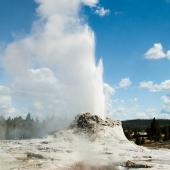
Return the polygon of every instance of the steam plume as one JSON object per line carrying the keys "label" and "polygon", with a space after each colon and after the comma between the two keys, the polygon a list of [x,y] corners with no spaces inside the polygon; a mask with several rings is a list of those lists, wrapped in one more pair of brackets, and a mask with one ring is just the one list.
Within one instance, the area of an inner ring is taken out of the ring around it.
{"label": "steam plume", "polygon": [[95,6],[97,4],[97,0],[72,0],[70,4],[70,0],[35,0],[38,5],[37,12],[39,19],[33,23],[31,32],[23,37],[18,39],[7,45],[7,46],[3,53],[4,63],[4,67],[9,76],[9,81],[11,82],[12,100],[21,105],[24,106],[19,108],[21,112],[28,112],[36,113],[36,116],[44,117],[48,114],[56,114],[63,117],[63,116],[72,117],[81,112],[91,112],[97,114],[103,114],[107,110],[104,92],[103,71],[102,59],[96,65],[95,56],[95,41],[94,34],[90,27],[85,23],[80,15],[81,5]]}

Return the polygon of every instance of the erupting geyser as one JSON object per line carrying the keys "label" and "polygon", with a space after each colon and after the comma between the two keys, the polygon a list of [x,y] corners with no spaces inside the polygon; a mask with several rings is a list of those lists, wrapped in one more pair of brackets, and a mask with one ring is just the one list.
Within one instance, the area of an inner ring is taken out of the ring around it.
{"label": "erupting geyser", "polygon": [[111,88],[103,82],[103,65],[101,59],[96,65],[95,52],[95,40],[93,31],[83,19],[80,14],[81,5],[95,6],[97,4],[97,0],[72,0],[71,4],[68,0],[35,0],[38,4],[37,12],[39,19],[33,23],[32,29],[30,33],[13,41],[12,43],[8,44],[3,53],[4,62],[6,71],[9,75],[9,80],[13,86],[11,86],[12,95],[12,99],[18,103],[21,103],[25,107],[17,108],[18,112],[25,113],[30,112],[39,117],[44,117],[49,114],[56,114],[61,117],[73,118],[77,113],[86,112],[90,112],[96,114],[104,114],[107,110],[107,97],[105,96],[104,89]]}
{"label": "erupting geyser", "polygon": [[[165,150],[150,150],[136,145],[126,139],[120,121],[116,121],[105,117],[105,114],[109,112],[112,108],[110,104],[114,89],[103,81],[103,65],[102,60],[96,61],[95,56],[95,38],[93,32],[80,13],[82,5],[86,5],[92,7],[98,3],[98,0],[34,0],[38,3],[37,12],[38,18],[32,25],[31,31],[26,35],[17,37],[14,41],[8,44],[1,54],[2,56],[5,70],[8,75],[8,81],[11,86],[6,88],[7,98],[10,108],[15,113],[26,113],[30,112],[37,117],[45,117],[51,114],[55,114],[62,119],[64,123],[73,119],[79,113],[84,113],[77,116],[75,120],[68,128],[58,131],[42,139],[37,139],[14,141],[15,140],[0,141],[0,170],[10,170],[14,169],[27,170],[52,170],[93,169],[115,169],[125,170],[129,167],[151,168],[153,170],[158,169],[165,170],[170,169],[170,152]],[[11,104],[18,103],[14,106]],[[11,127],[15,127],[12,123]]]}

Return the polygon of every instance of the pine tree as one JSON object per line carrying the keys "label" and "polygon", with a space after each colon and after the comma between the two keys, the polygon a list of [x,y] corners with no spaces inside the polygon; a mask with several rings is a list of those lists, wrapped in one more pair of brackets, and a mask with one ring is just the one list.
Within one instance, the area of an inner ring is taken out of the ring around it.
{"label": "pine tree", "polygon": [[146,143],[145,142],[144,136],[143,138],[142,136],[141,143],[142,144]]}
{"label": "pine tree", "polygon": [[164,128],[165,132],[164,141],[166,141],[170,139],[169,128],[168,126],[165,126],[165,130]]}
{"label": "pine tree", "polygon": [[143,144],[141,143],[141,139],[139,135],[137,135],[135,143],[138,145],[139,145]]}
{"label": "pine tree", "polygon": [[156,121],[155,130],[155,140],[158,141],[161,139],[161,132],[160,125],[158,121]]}
{"label": "pine tree", "polygon": [[159,141],[161,138],[161,131],[160,126],[158,121],[156,121],[155,117],[151,123],[150,127],[150,131],[148,132],[150,132],[149,136],[151,139],[152,140]]}

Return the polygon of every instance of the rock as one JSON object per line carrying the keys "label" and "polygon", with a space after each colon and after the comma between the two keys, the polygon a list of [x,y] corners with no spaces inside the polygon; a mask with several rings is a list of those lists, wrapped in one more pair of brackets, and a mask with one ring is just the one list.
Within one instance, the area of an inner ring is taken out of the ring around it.
{"label": "rock", "polygon": [[103,119],[98,116],[99,115],[94,115],[90,113],[84,113],[82,114],[81,114],[76,117],[74,123],[73,121],[72,127],[77,127],[82,129],[89,130],[93,132],[97,129],[97,127],[105,126],[112,127],[121,125],[121,122],[119,121],[115,121],[111,119],[107,118]]}
{"label": "rock", "polygon": [[151,166],[144,164],[137,164],[133,162],[128,160],[125,164],[125,167],[130,168],[151,168]]}
{"label": "rock", "polygon": [[42,155],[28,152],[26,155],[27,155],[27,158],[31,158],[44,159],[44,157]]}
{"label": "rock", "polygon": [[44,144],[48,144],[50,142],[46,141],[43,141],[40,143]]}

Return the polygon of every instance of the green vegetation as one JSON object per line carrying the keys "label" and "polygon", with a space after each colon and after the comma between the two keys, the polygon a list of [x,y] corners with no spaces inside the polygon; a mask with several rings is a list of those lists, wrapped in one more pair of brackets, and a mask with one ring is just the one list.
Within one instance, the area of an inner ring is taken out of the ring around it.
{"label": "green vegetation", "polygon": [[168,141],[170,140],[170,120],[166,120],[160,119],[156,120],[155,118],[152,120],[131,120],[122,122],[123,124],[124,133],[129,140],[133,140],[136,144],[140,145],[144,144],[146,140],[151,142]]}
{"label": "green vegetation", "polygon": [[[19,117],[11,118],[10,117],[6,119],[2,116],[0,116],[0,139],[24,139],[39,138],[44,136],[54,131],[59,128],[59,122],[63,122],[62,121],[58,121],[56,120],[60,120],[53,116],[43,121],[39,121],[38,119],[33,119],[30,114],[28,114],[25,119],[20,116]],[[56,123],[57,121],[58,123],[58,124]]]}
{"label": "green vegetation", "polygon": [[[132,120],[128,120],[122,121],[122,125],[124,129],[127,129],[132,130],[136,129],[140,131],[144,130],[150,126],[152,121],[154,120],[152,119],[136,119]],[[160,127],[162,127],[170,125],[170,120],[168,119],[158,119],[156,120],[160,122],[159,123]]]}
{"label": "green vegetation", "polygon": [[157,122],[155,118],[154,118],[151,123],[150,127],[148,128],[147,128],[146,132],[147,130],[148,139],[156,141],[159,141],[161,138],[161,130],[160,125],[158,120]]}

